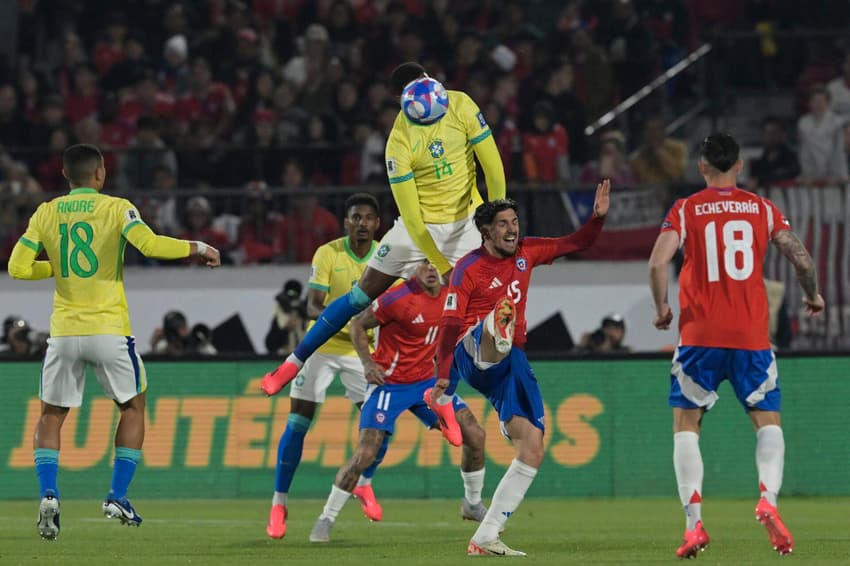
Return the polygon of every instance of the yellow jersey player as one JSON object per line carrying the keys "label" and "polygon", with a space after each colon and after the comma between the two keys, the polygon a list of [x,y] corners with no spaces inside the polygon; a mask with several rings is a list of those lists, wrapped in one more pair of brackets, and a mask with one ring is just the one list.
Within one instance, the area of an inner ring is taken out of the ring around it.
{"label": "yellow jersey player", "polygon": [[[141,455],[144,433],[146,374],[131,331],[122,275],[125,246],[129,242],[148,257],[175,259],[198,255],[212,268],[220,265],[219,251],[205,243],[179,240],[157,235],[143,222],[136,207],[127,200],[100,194],[106,175],[102,154],[96,146],[81,144],[67,148],[63,157],[63,173],[71,188],[69,194],[41,204],[31,218],[27,230],[13,249],[8,266],[9,275],[17,279],[55,279],[54,305],[47,348],[41,373],[40,392],[42,411],[34,434],[34,461],[40,485],[41,499],[37,527],[42,538],[54,540],[60,531],[57,475],[61,428],[70,407],[78,407],[82,404],[86,367],[91,366],[104,391],[119,407],[120,417],[115,436],[115,458],[111,489],[102,506],[105,515],[134,527],[143,522],[125,496]],[[41,251],[47,252],[48,261],[36,260]]]}
{"label": "yellow jersey player", "polygon": [[505,180],[501,160],[490,129],[475,102],[462,91],[448,91],[428,76],[420,64],[409,62],[399,66],[392,73],[392,89],[400,95],[418,81],[428,81],[446,95],[445,113],[429,124],[415,123],[402,111],[397,117],[386,146],[386,162],[390,186],[401,215],[384,237],[359,282],[345,295],[329,305],[296,349],[280,367],[264,376],[261,387],[267,395],[274,395],[293,379],[309,356],[389,287],[399,277],[409,277],[425,257],[445,276],[457,260],[480,245],[480,236],[472,220],[475,208],[483,202],[476,183],[474,156],[478,158],[485,175],[489,201],[505,197]]}
{"label": "yellow jersey player", "polygon": [[[327,390],[336,375],[340,376],[347,398],[360,407],[365,400],[367,385],[362,364],[355,350],[347,325],[328,340],[305,364],[292,385],[290,393],[290,409],[286,428],[279,441],[273,501],[266,530],[269,537],[279,539],[286,535],[286,527],[288,491],[302,455],[304,440],[318,405],[324,402]],[[318,319],[331,302],[345,296],[360,278],[378,246],[373,238],[379,226],[379,213],[378,202],[373,195],[358,193],[346,199],[344,225],[347,235],[320,246],[314,254],[308,286],[307,308],[309,318]],[[364,512],[370,519],[379,521],[383,512],[375,499],[371,486],[371,478],[386,449],[387,439],[374,463],[363,472],[353,493],[360,499]]]}

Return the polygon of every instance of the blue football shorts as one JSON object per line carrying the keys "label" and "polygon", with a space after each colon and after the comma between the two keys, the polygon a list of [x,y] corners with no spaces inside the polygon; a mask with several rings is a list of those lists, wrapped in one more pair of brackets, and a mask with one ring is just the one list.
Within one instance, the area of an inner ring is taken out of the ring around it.
{"label": "blue football shorts", "polygon": [[692,346],[680,346],[675,350],[671,372],[671,386],[668,404],[672,407],[710,409],[718,399],[717,388],[724,379],[729,381],[739,401],[748,412],[752,408],[768,411],[780,411],[781,400],[775,356],[771,350],[745,350]]}
{"label": "blue football shorts", "polygon": [[[423,399],[424,392],[435,385],[436,377],[427,380],[413,383],[393,384],[386,383],[378,386],[372,384],[368,386],[367,397],[361,408],[360,429],[376,429],[385,431],[389,435],[393,435],[395,422],[400,415],[406,410],[411,411],[428,429],[437,427],[438,419],[437,415],[429,409]],[[456,394],[453,398],[454,411],[468,407],[466,403]]]}
{"label": "blue football shorts", "polygon": [[461,378],[487,398],[498,413],[503,435],[508,437],[504,424],[516,415],[528,420],[536,427],[545,432],[545,414],[542,396],[538,383],[524,351],[514,346],[509,355],[495,365],[480,361],[480,345],[484,323],[480,323],[455,347],[451,378],[453,383]]}

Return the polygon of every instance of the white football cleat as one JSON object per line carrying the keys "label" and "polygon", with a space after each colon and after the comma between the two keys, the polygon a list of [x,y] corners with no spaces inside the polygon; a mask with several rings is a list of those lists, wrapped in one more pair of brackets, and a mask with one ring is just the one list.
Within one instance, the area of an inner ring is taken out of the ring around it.
{"label": "white football cleat", "polygon": [[477,543],[471,540],[469,541],[467,549],[467,555],[472,556],[526,556],[526,553],[516,550],[510,548],[498,538],[484,543]]}

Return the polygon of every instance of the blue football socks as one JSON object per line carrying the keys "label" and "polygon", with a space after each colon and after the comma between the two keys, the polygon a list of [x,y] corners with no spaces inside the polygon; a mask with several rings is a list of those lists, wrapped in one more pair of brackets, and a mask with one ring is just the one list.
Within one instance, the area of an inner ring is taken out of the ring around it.
{"label": "blue football socks", "polygon": [[343,329],[350,319],[370,305],[371,299],[361,290],[359,286],[355,285],[348,294],[338,298],[332,302],[323,310],[322,314],[297,347],[293,353],[302,362],[307,360],[313,353],[333,336]]}
{"label": "blue football socks", "polygon": [[142,451],[126,447],[116,447],[114,463],[112,484],[108,499],[120,499],[125,498],[130,484],[133,478],[138,463],[141,459]]}
{"label": "blue football socks", "polygon": [[40,495],[43,499],[49,493],[58,499],[59,493],[57,485],[58,461],[59,451],[54,449],[40,448],[34,449],[34,459],[36,471],[40,486]]}
{"label": "blue football socks", "polygon": [[275,492],[288,493],[293,478],[302,456],[304,440],[311,422],[307,417],[296,414],[289,414],[286,428],[280,439],[278,447],[275,482]]}
{"label": "blue football socks", "polygon": [[365,478],[370,479],[374,476],[376,470],[383,460],[388,447],[390,436],[385,434],[381,445],[376,454],[375,459],[372,464],[363,471],[361,475]]}

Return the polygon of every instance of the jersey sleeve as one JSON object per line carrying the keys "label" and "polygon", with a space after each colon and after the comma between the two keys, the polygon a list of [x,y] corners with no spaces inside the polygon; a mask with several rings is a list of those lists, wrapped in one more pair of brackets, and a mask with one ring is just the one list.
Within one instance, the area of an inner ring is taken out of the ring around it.
{"label": "jersey sleeve", "polygon": [[118,224],[121,228],[121,236],[142,253],[145,257],[169,260],[187,258],[192,251],[188,241],[155,234],[142,219],[136,207],[129,201],[120,198],[114,212],[118,215]]}
{"label": "jersey sleeve", "polygon": [[42,239],[40,224],[44,213],[44,204],[41,204],[36,210],[30,219],[24,233],[19,239],[19,243],[34,251],[36,255],[40,254],[44,247]]}
{"label": "jersey sleeve", "polygon": [[790,222],[777,206],[771,201],[765,198],[763,201],[765,205],[767,213],[767,220],[769,237],[772,239],[782,230],[790,230],[791,226]]}
{"label": "jersey sleeve", "polygon": [[492,136],[491,130],[484,117],[483,113],[478,106],[467,94],[457,91],[453,91],[451,95],[456,95],[461,106],[459,114],[463,122],[469,143],[473,146]]}
{"label": "jersey sleeve", "polygon": [[680,239],[680,241],[683,241],[685,236],[684,229],[684,207],[685,199],[677,199],[668,212],[661,226],[660,232],[667,232],[671,231],[676,232]]}
{"label": "jersey sleeve", "polygon": [[385,156],[388,179],[391,185],[404,182],[413,179],[414,176],[412,166],[412,154],[402,122],[405,118],[399,113],[388,138],[385,149]]}
{"label": "jersey sleeve", "polygon": [[537,265],[549,265],[556,259],[589,248],[595,242],[602,230],[606,217],[596,217],[595,215],[574,233],[558,238],[528,237],[522,239],[522,253],[531,264],[527,268],[533,267]]}
{"label": "jersey sleeve", "polygon": [[327,293],[330,289],[333,259],[333,255],[329,246],[323,245],[318,248],[314,254],[311,266],[311,270],[310,277],[308,281],[308,287],[314,289]]}

